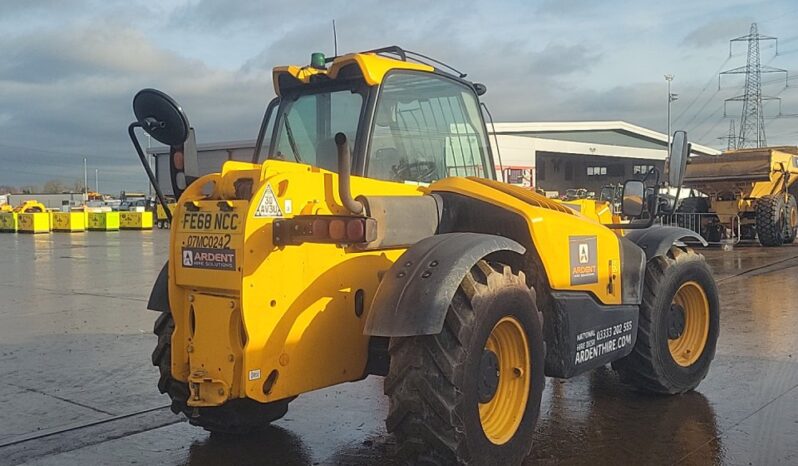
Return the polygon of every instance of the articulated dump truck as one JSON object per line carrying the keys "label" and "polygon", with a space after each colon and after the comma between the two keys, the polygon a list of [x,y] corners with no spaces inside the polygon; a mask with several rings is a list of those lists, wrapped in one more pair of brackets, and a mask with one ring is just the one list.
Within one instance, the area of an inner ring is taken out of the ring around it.
{"label": "articulated dump truck", "polygon": [[[777,246],[794,241],[798,230],[798,208],[795,203],[798,190],[798,146],[781,146],[729,151],[717,156],[700,156],[691,158],[685,175],[684,186],[704,195],[694,195],[683,200],[678,212],[685,214],[679,221],[696,229],[708,242],[717,242],[726,239],[758,240],[763,246]],[[691,219],[690,214],[698,214]]]}

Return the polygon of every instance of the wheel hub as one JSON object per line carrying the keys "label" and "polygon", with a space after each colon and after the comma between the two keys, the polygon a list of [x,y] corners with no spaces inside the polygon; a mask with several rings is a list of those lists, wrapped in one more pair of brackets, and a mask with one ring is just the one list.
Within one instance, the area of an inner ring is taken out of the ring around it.
{"label": "wheel hub", "polygon": [[710,335],[710,307],[708,298],[701,285],[693,280],[682,284],[677,291],[667,314],[668,338],[667,342],[669,351],[675,363],[683,367],[688,367],[695,363],[702,355]]}
{"label": "wheel hub", "polygon": [[499,361],[496,353],[488,349],[483,349],[480,361],[478,386],[477,391],[480,403],[488,403],[495,395],[499,385]]}
{"label": "wheel hub", "polygon": [[685,311],[683,307],[676,303],[670,305],[670,310],[668,314],[668,338],[671,340],[676,340],[684,333],[685,327]]}

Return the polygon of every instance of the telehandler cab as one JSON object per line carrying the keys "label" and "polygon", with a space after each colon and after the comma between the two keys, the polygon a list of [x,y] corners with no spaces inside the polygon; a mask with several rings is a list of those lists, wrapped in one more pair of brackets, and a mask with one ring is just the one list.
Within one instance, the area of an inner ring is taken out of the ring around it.
{"label": "telehandler cab", "polygon": [[[671,208],[658,197],[659,173],[649,182],[627,181],[623,194],[623,209],[633,222],[607,226],[534,192],[496,181],[494,161],[478,97],[487,89],[438,61],[394,47],[328,58],[313,53],[310,66],[276,67],[273,76],[277,98],[268,105],[251,162],[227,161],[219,172],[199,177],[192,133],[182,109],[167,95],[151,89],[141,90],[132,101],[136,120],[128,130],[162,204],[166,202],[134,135],[137,126],[172,148],[171,167],[176,203],[171,224],[170,258],[154,285],[147,308],[161,312],[154,329],[159,339],[151,360],[160,370],[159,390],[172,398],[172,410],[211,432],[244,433],[282,417],[292,401],[305,392],[374,375],[386,376],[384,390],[390,405],[386,428],[397,436],[399,458],[412,463],[519,464],[530,451],[546,376],[568,378],[610,362],[627,382],[652,393],[675,394],[694,389],[704,377],[714,356],[719,326],[718,292],[709,267],[685,242],[702,240],[696,233],[680,228],[651,226],[662,207]],[[689,148],[684,132],[675,137],[667,175],[670,185],[680,185]]]}

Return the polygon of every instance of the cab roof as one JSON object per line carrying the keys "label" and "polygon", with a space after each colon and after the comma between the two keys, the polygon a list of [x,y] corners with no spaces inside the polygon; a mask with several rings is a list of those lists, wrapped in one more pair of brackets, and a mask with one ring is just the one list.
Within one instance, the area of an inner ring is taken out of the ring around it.
{"label": "cab roof", "polygon": [[321,78],[337,79],[345,77],[350,78],[362,78],[368,86],[376,86],[380,84],[388,72],[396,69],[432,72],[436,69],[431,65],[388,57],[381,54],[380,50],[347,54],[329,59],[327,68],[319,68],[312,66],[300,66],[294,65],[274,67],[273,72],[273,80],[275,91],[278,96],[286,90],[310,83]]}

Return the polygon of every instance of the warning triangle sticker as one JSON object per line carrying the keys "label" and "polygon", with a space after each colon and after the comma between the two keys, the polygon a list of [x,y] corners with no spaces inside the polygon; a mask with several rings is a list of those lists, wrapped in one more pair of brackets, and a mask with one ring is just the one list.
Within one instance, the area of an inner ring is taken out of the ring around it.
{"label": "warning triangle sticker", "polygon": [[283,214],[280,208],[276,197],[269,183],[266,188],[259,204],[255,212],[254,216],[259,218],[268,217],[282,217]]}

